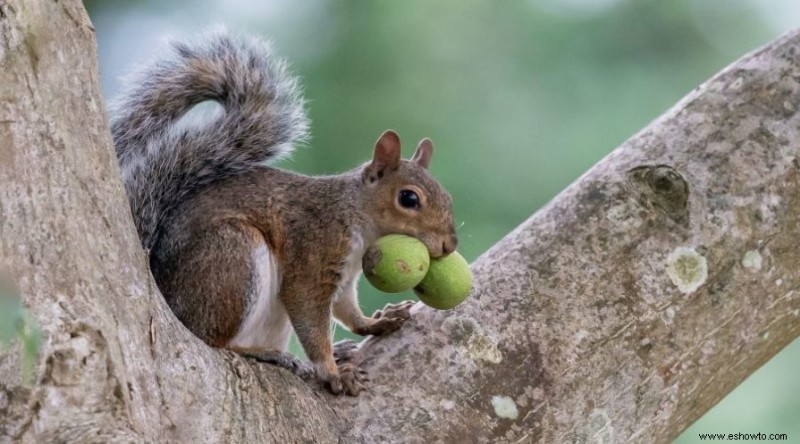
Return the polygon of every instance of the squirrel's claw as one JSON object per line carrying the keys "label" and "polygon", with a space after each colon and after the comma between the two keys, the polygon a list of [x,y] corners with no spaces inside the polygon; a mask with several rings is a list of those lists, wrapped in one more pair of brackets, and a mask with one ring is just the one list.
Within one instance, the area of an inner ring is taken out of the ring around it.
{"label": "squirrel's claw", "polygon": [[357,396],[362,391],[366,389],[366,381],[368,383],[367,372],[353,364],[346,363],[338,366],[339,370],[339,379],[346,395],[351,396]]}
{"label": "squirrel's claw", "polygon": [[408,300],[395,304],[388,304],[381,310],[374,311],[373,319],[390,318],[401,318],[405,320],[409,319],[411,317],[410,310],[415,303],[414,301]]}
{"label": "squirrel's claw", "polygon": [[333,350],[334,360],[336,361],[337,365],[353,361],[358,352],[359,343],[351,339],[346,339],[333,344]]}
{"label": "squirrel's claw", "polygon": [[362,391],[366,390],[366,384],[369,380],[366,371],[354,364],[349,362],[336,365],[338,372],[334,374],[320,375],[319,379],[328,390],[334,395],[358,396]]}
{"label": "squirrel's claw", "polygon": [[404,323],[411,317],[410,310],[414,303],[413,301],[405,301],[398,304],[388,304],[381,310],[376,311],[373,315],[374,322],[368,327],[356,333],[367,335],[381,336],[395,331],[401,328]]}
{"label": "squirrel's claw", "polygon": [[289,353],[277,350],[269,350],[256,352],[252,351],[245,351],[239,352],[242,356],[286,369],[305,380],[311,379],[314,373],[312,368],[306,363]]}

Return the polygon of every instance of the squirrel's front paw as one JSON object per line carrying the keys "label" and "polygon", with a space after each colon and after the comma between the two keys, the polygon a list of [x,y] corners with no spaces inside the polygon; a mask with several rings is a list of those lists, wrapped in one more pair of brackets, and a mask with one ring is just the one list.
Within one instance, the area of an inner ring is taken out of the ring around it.
{"label": "squirrel's front paw", "polygon": [[412,301],[405,301],[398,304],[388,304],[381,310],[376,311],[373,315],[374,322],[356,332],[364,336],[369,335],[379,336],[393,332],[399,329],[411,316],[410,309],[416,303]]}
{"label": "squirrel's front paw", "polygon": [[409,319],[411,317],[410,310],[416,302],[410,300],[406,300],[397,304],[388,304],[381,310],[377,310],[373,315],[373,319],[397,318],[405,320]]}
{"label": "squirrel's front paw", "polygon": [[366,371],[351,363],[338,364],[338,374],[331,374],[321,375],[320,378],[327,388],[335,395],[344,394],[350,396],[356,396],[366,388],[366,384],[369,380]]}

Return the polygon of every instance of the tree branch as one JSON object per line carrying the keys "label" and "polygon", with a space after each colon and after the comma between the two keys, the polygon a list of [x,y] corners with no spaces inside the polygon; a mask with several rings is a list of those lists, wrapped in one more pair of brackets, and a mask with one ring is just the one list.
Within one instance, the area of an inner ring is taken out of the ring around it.
{"label": "tree branch", "polygon": [[[800,166],[797,159],[800,95],[800,33],[789,34],[735,63],[607,157],[473,264],[476,286],[472,299],[454,311],[436,312],[422,306],[399,334],[362,345],[363,360],[372,377],[371,390],[357,398],[334,398],[285,372],[207,347],[186,331],[169,311],[150,278],[122,190],[99,91],[93,30],[78,0],[29,0],[0,5],[0,251],[46,335],[35,386],[26,389],[17,376],[0,372],[0,440],[108,442],[113,441],[223,442],[452,441],[506,442],[610,440],[663,441],[675,436],[775,353],[800,334],[800,269],[796,245],[800,228]],[[15,352],[0,354],[0,368],[15,368]]]}
{"label": "tree branch", "polygon": [[800,255],[796,247],[800,234],[800,167],[797,156],[800,142],[800,33],[793,32],[738,61],[701,86],[656,121],[618,148],[473,264],[477,287],[469,303],[451,312],[420,311],[403,335],[375,344],[369,369],[374,378],[372,395],[348,403],[355,423],[350,436],[356,440],[405,436],[425,437],[425,441],[546,442],[658,442],[671,440],[800,333]]}

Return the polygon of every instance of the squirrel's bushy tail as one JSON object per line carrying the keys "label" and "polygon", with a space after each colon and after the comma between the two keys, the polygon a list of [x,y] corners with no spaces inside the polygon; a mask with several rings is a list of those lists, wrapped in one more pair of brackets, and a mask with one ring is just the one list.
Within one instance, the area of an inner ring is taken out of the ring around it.
{"label": "squirrel's bushy tail", "polygon": [[[256,39],[234,36],[221,28],[193,42],[177,42],[172,44],[169,53],[132,77],[129,87],[112,107],[111,128],[123,178],[138,232],[144,247],[151,248],[161,222],[169,211],[196,188],[256,167],[268,160],[290,154],[293,144],[306,137],[308,126],[303,100],[297,79],[289,74],[283,61],[274,55],[266,43]],[[194,105],[205,101],[216,101],[223,107],[223,114],[204,125],[175,125]]]}

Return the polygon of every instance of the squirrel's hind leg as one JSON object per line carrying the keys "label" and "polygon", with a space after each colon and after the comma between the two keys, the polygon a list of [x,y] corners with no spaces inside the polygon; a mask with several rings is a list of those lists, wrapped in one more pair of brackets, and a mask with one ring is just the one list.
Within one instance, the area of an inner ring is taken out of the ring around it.
{"label": "squirrel's hind leg", "polygon": [[260,232],[253,228],[247,227],[253,241],[248,250],[251,256],[251,275],[248,280],[247,307],[236,335],[227,343],[227,348],[249,358],[284,368],[305,379],[312,377],[314,373],[312,368],[290,353],[286,352],[292,329],[286,309],[279,297],[281,278],[278,260],[269,248]]}
{"label": "squirrel's hind leg", "polygon": [[256,231],[253,235],[255,240],[253,246],[249,250],[251,257],[251,274],[248,278],[249,290],[246,296],[247,306],[238,331],[228,344],[228,348],[237,348],[255,350],[271,350],[286,351],[292,328],[287,311],[279,296],[281,284],[281,276],[278,258],[273,254],[260,232]]}
{"label": "squirrel's hind leg", "polygon": [[252,350],[236,348],[235,347],[230,349],[245,357],[254,359],[261,362],[277,366],[288,370],[305,380],[311,380],[314,376],[314,371],[312,367],[298,358],[288,352],[277,350]]}
{"label": "squirrel's hind leg", "polygon": [[[223,223],[216,226],[204,227],[179,236],[167,231],[156,244],[151,253],[151,269],[161,291],[170,307],[179,320],[194,334],[209,345],[216,347],[225,347],[241,332],[243,321],[250,310],[257,286],[252,285],[252,278],[258,275],[256,256],[259,245],[264,245],[263,236],[251,226],[239,224]],[[182,230],[183,226],[175,226],[175,230]]]}

